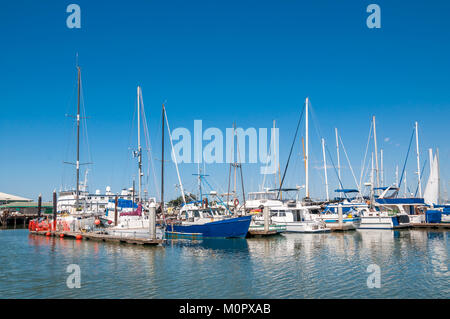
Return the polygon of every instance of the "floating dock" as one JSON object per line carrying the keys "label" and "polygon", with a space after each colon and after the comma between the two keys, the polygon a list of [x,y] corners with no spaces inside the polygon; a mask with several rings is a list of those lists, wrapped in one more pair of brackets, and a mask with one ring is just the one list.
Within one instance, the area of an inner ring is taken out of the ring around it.
{"label": "floating dock", "polygon": [[262,225],[250,225],[248,232],[246,237],[264,237],[277,235],[282,233],[286,231],[286,226],[282,225],[270,224],[267,228]]}
{"label": "floating dock", "polygon": [[356,228],[352,225],[346,224],[342,223],[344,224],[334,223],[336,224],[327,223],[326,227],[329,228],[332,232],[339,231],[347,231],[356,230]]}
{"label": "floating dock", "polygon": [[276,230],[272,230],[256,229],[252,229],[254,230],[249,230],[246,237],[264,237],[277,235],[282,233]]}
{"label": "floating dock", "polygon": [[150,245],[155,246],[163,243],[165,241],[162,239],[138,238],[133,237],[129,237],[113,236],[106,234],[98,232],[87,232],[89,233],[62,231],[63,232],[55,231],[30,231],[30,233],[36,235],[58,237],[67,238],[71,238],[79,240],[84,240],[82,239],[106,242],[124,243],[128,244],[145,245]]}
{"label": "floating dock", "polygon": [[441,229],[450,229],[450,223],[411,223],[411,228],[424,228]]}

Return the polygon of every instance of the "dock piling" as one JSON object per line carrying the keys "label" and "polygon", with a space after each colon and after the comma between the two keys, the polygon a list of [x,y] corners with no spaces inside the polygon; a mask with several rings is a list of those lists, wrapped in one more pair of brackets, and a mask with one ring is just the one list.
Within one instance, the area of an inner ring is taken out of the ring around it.
{"label": "dock piling", "polygon": [[53,229],[56,230],[57,214],[57,201],[56,190],[54,190],[53,193]]}
{"label": "dock piling", "polygon": [[267,232],[269,231],[270,219],[270,208],[267,206],[265,206],[263,210],[264,220],[264,231]]}
{"label": "dock piling", "polygon": [[37,210],[38,220],[41,216],[42,200],[42,195],[40,194],[39,193],[38,202],[38,207],[37,209],[38,211]]}
{"label": "dock piling", "polygon": [[114,215],[114,225],[117,226],[118,224],[118,197],[116,194],[115,198],[115,202]]}
{"label": "dock piling", "polygon": [[149,227],[150,239],[152,240],[156,240],[156,207],[155,203],[151,202],[149,206]]}
{"label": "dock piling", "polygon": [[343,221],[343,212],[342,205],[340,204],[338,204],[338,214],[339,226],[342,227]]}

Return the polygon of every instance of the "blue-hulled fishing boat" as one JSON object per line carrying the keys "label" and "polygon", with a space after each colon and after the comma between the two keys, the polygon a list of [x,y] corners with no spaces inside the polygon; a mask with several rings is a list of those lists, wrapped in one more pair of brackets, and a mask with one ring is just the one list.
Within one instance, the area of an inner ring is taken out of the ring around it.
{"label": "blue-hulled fishing boat", "polygon": [[171,224],[166,226],[166,236],[172,238],[244,238],[247,234],[251,222],[252,216],[245,216],[226,218],[216,220],[215,218],[206,216],[207,211],[206,210],[200,213],[201,217],[196,218],[194,221],[184,221],[179,224]]}

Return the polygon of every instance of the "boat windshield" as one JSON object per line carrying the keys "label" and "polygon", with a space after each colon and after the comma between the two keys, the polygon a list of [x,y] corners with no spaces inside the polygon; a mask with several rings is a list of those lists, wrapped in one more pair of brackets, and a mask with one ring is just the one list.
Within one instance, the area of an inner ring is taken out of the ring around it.
{"label": "boat windshield", "polygon": [[188,217],[195,217],[199,218],[200,216],[200,215],[199,211],[195,210],[191,211],[188,211]]}
{"label": "boat windshield", "polygon": [[222,216],[223,214],[223,212],[217,209],[214,209],[212,210],[211,211],[214,216]]}
{"label": "boat windshield", "polygon": [[212,212],[208,211],[206,211],[206,210],[202,212],[202,217],[210,218],[214,216],[213,215]]}
{"label": "boat windshield", "polygon": [[290,211],[284,210],[272,210],[271,212],[271,216],[274,217],[285,217],[287,212],[291,212]]}
{"label": "boat windshield", "polygon": [[274,192],[257,192],[253,193],[249,193],[248,198],[250,200],[275,200],[276,198],[276,193]]}

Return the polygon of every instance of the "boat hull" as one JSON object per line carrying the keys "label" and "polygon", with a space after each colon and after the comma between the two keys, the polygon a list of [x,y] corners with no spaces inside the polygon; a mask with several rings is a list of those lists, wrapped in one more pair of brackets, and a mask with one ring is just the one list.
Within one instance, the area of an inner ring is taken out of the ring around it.
{"label": "boat hull", "polygon": [[397,217],[398,216],[388,216],[384,217],[372,216],[362,216],[361,218],[361,222],[359,228],[360,229],[392,229],[405,228],[410,227],[410,223],[400,223]]}
{"label": "boat hull", "polygon": [[330,232],[330,229],[323,227],[321,227],[315,223],[301,222],[285,222],[287,223],[282,224],[286,226],[286,232],[295,233],[315,233],[326,232]]}
{"label": "boat hull", "polygon": [[205,238],[243,238],[247,235],[252,217],[253,216],[244,216],[240,217],[232,218],[200,224],[168,225],[166,228],[166,235],[169,237],[188,237],[196,238],[200,237]]}

